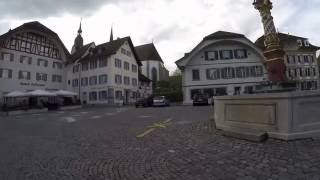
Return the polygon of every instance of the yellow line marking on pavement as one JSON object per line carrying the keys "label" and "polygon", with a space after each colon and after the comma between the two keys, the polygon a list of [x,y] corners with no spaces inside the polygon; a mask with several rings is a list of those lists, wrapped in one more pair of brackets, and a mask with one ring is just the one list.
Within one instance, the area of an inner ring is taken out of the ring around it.
{"label": "yellow line marking on pavement", "polygon": [[137,138],[141,138],[147,135],[155,130],[155,129],[160,128],[168,128],[166,127],[170,125],[169,121],[170,122],[172,119],[170,118],[162,122],[158,123],[153,123],[152,125],[148,126],[147,125],[147,130],[146,130],[142,133],[136,136]]}
{"label": "yellow line marking on pavement", "polygon": [[155,128],[150,128],[152,129],[147,129],[146,131],[141,134],[137,135],[136,137],[141,138],[145,136],[155,130]]}

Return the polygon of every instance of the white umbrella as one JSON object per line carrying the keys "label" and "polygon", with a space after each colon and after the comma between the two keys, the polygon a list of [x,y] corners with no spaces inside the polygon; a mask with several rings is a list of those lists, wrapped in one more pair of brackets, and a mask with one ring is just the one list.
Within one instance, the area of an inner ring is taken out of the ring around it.
{"label": "white umbrella", "polygon": [[28,96],[28,94],[20,91],[14,91],[9,93],[5,95],[3,96],[5,97],[24,97]]}
{"label": "white umbrella", "polygon": [[55,93],[59,96],[76,96],[79,94],[69,91],[64,90],[61,90],[54,92]]}
{"label": "white umbrella", "polygon": [[53,93],[43,90],[36,90],[26,93],[30,96],[46,96],[44,97],[48,96],[50,97],[53,96],[57,96],[57,94]]}

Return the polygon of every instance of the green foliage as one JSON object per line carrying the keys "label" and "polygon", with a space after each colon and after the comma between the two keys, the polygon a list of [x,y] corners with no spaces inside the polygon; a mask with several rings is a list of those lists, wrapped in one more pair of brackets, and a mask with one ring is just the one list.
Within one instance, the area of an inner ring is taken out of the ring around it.
{"label": "green foliage", "polygon": [[156,87],[154,90],[154,96],[165,96],[169,98],[171,102],[179,102],[183,100],[182,85],[182,78],[181,73],[177,72],[178,73],[172,73],[175,75],[170,76],[168,80],[169,81],[161,81],[157,82]]}

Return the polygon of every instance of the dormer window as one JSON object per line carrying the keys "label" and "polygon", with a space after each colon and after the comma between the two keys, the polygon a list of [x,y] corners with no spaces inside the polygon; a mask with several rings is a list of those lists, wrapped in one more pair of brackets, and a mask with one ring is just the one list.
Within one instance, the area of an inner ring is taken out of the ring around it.
{"label": "dormer window", "polygon": [[298,45],[300,48],[303,44],[302,45],[302,40],[300,38],[299,40],[297,40]]}
{"label": "dormer window", "polygon": [[307,48],[308,46],[309,48],[310,44],[308,40],[304,40],[304,44]]}

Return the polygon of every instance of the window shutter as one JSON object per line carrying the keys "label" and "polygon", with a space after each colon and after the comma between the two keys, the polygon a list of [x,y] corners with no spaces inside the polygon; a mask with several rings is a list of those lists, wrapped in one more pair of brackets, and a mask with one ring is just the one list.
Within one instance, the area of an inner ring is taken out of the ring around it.
{"label": "window shutter", "polygon": [[244,51],[244,54],[245,58],[248,58],[248,53],[246,49],[242,50]]}
{"label": "window shutter", "polygon": [[14,55],[12,54],[10,54],[10,61],[14,61]]}
{"label": "window shutter", "polygon": [[3,55],[4,57],[4,53],[0,52],[0,60],[3,60],[4,59]]}
{"label": "window shutter", "polygon": [[[8,76],[11,80],[12,76],[12,70],[10,69],[8,73],[9,73]],[[2,74],[1,71],[0,74]]]}
{"label": "window shutter", "polygon": [[29,57],[28,62],[29,65],[33,64],[32,63],[32,59],[33,58]]}
{"label": "window shutter", "polygon": [[0,78],[2,78],[2,75],[3,71],[4,70],[0,69]]}
{"label": "window shutter", "polygon": [[220,59],[225,59],[225,57],[223,55],[223,51],[221,50],[219,51]]}
{"label": "window shutter", "polygon": [[239,58],[238,54],[238,50],[236,50],[238,49],[234,50],[235,59],[236,57],[238,59]]}
{"label": "window shutter", "polygon": [[22,79],[22,71],[19,71],[19,79]]}
{"label": "window shutter", "polygon": [[48,61],[45,61],[45,67],[48,67]]}
{"label": "window shutter", "polygon": [[230,57],[230,59],[233,59],[234,58],[233,51],[231,50],[229,51]]}
{"label": "window shutter", "polygon": [[30,80],[31,78],[31,74],[32,73],[28,72],[28,76],[27,79]]}
{"label": "window shutter", "polygon": [[209,60],[208,54],[207,50],[205,53],[205,60]]}

